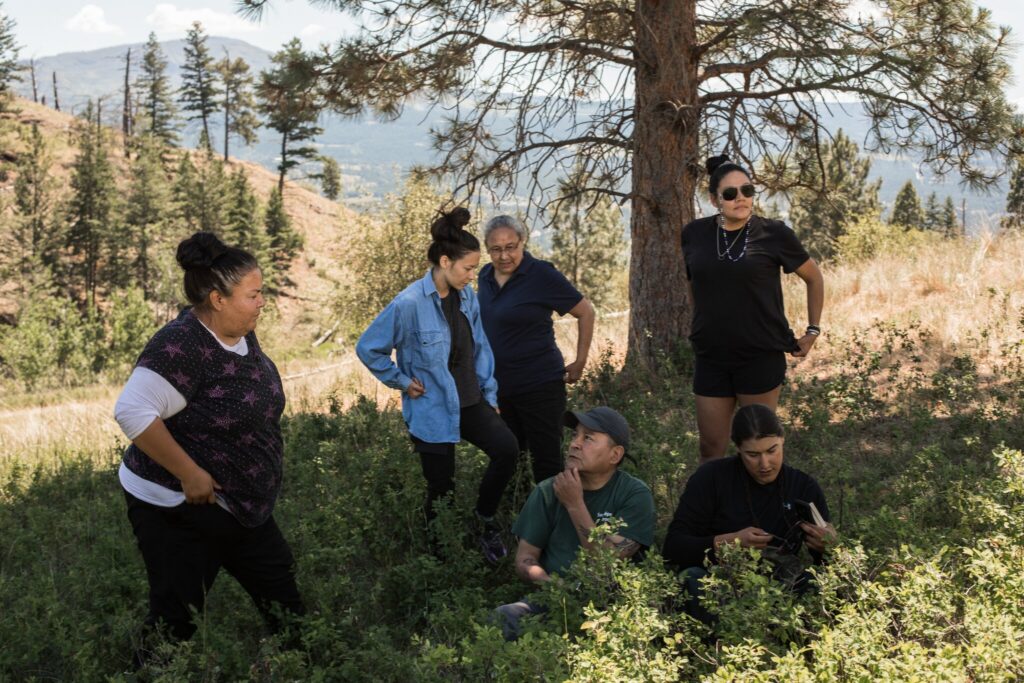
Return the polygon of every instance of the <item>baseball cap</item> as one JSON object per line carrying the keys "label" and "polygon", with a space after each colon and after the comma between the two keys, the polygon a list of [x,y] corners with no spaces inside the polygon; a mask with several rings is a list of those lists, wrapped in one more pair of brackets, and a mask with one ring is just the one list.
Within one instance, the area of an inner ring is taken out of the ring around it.
{"label": "baseball cap", "polygon": [[600,405],[585,412],[577,411],[568,411],[564,414],[563,421],[565,426],[574,429],[579,423],[588,429],[599,432],[605,433],[613,439],[617,445],[621,445],[627,451],[629,446],[630,430],[628,423],[622,415],[610,407]]}

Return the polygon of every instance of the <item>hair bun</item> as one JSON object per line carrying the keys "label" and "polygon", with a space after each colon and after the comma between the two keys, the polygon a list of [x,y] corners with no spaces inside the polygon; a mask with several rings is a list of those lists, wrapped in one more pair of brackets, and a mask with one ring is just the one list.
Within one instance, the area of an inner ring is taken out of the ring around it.
{"label": "hair bun", "polygon": [[470,218],[470,211],[464,207],[457,207],[449,212],[444,213],[431,225],[431,236],[436,241],[459,241],[460,233],[469,222]]}
{"label": "hair bun", "polygon": [[710,175],[720,166],[731,161],[730,157],[726,154],[719,155],[710,157],[706,160],[705,167],[707,174]]}
{"label": "hair bun", "polygon": [[228,250],[226,245],[212,232],[198,232],[179,244],[176,254],[176,259],[183,270],[188,271],[200,268],[210,268],[214,261]]}

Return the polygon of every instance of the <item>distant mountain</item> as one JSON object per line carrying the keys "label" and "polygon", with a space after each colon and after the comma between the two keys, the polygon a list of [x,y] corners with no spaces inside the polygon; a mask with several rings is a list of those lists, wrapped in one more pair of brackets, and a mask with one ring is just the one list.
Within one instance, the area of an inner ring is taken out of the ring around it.
{"label": "distant mountain", "polygon": [[[433,158],[428,130],[442,124],[445,111],[415,104],[407,107],[403,115],[393,122],[379,122],[371,118],[347,119],[325,115],[323,121],[324,133],[316,140],[323,153],[337,159],[344,175],[343,188],[345,201],[351,205],[395,190],[404,170],[414,165],[429,163]],[[38,90],[52,107],[52,73],[57,73],[62,110],[79,112],[89,98],[104,97],[104,116],[112,126],[119,127],[125,53],[131,47],[134,79],[143,48],[137,43],[36,59]],[[964,205],[969,228],[993,223],[1005,207],[1006,182],[994,186],[988,194],[973,192],[961,187],[957,176],[938,180],[914,158],[872,154],[872,178],[882,178],[881,200],[890,206],[902,185],[911,179],[923,201],[933,191],[941,201],[951,195],[959,212]],[[269,67],[271,53],[240,40],[211,36],[208,40],[212,55],[240,57],[248,61],[254,74]],[[858,145],[863,143],[869,126],[860,106],[855,103],[833,109],[826,117],[828,129],[834,132],[842,128]],[[279,139],[275,131],[260,129],[260,142],[246,149],[232,142],[232,155],[273,169],[277,162]],[[162,42],[172,83],[177,88],[183,56],[184,40]],[[185,129],[186,144],[195,145],[199,137],[195,124]],[[32,99],[31,84],[26,81],[17,86],[20,95]],[[318,170],[316,165],[298,169],[296,179]],[[214,145],[219,148],[219,126],[214,126]]]}

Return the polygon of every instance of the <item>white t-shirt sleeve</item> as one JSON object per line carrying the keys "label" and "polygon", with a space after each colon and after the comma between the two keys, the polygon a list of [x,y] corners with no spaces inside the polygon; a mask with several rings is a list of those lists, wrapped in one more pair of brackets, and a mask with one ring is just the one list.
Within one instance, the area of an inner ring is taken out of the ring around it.
{"label": "white t-shirt sleeve", "polygon": [[133,440],[147,428],[156,418],[167,419],[184,409],[187,404],[185,397],[158,373],[143,367],[135,367],[116,402],[114,409],[114,416],[120,427],[129,440]]}

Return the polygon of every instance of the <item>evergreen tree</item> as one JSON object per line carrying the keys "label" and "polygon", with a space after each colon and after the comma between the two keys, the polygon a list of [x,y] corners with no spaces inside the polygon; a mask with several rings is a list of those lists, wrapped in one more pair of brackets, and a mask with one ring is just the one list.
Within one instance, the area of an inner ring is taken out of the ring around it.
{"label": "evergreen tree", "polygon": [[1014,155],[1011,160],[1012,170],[1006,206],[1006,213],[1001,222],[1004,227],[1018,230],[1024,227],[1024,155]]}
{"label": "evergreen tree", "polygon": [[223,89],[222,105],[225,126],[224,135],[224,161],[227,162],[229,157],[229,140],[232,135],[237,136],[247,145],[253,145],[257,140],[256,130],[261,124],[255,112],[255,104],[253,90],[253,78],[248,64],[241,58],[231,59],[227,57],[217,63],[217,71],[220,77]]}
{"label": "evergreen tree", "polygon": [[221,234],[225,225],[228,208],[228,181],[223,161],[209,150],[197,168],[198,172],[197,182],[191,198],[194,207],[193,212],[197,219],[197,229]]}
{"label": "evergreen tree", "polygon": [[400,194],[389,194],[381,204],[368,213],[359,215],[356,220],[355,233],[349,244],[346,266],[349,276],[347,286],[340,288],[337,304],[338,314],[343,323],[343,334],[354,341],[378,313],[407,285],[423,275],[426,265],[426,253],[431,241],[428,227],[437,216],[444,199],[422,171],[415,169],[405,179]]}
{"label": "evergreen tree", "polygon": [[269,264],[268,242],[261,219],[260,203],[249,183],[248,176],[243,167],[239,166],[229,178],[227,192],[228,199],[224,231],[224,238],[227,243],[237,246],[250,252],[262,263],[266,260]]}
{"label": "evergreen tree", "polygon": [[954,202],[951,196],[947,196],[941,216],[941,229],[947,238],[955,238],[963,235],[963,228],[958,219]]}
{"label": "evergreen tree", "polygon": [[142,140],[138,156],[132,164],[130,185],[124,219],[132,256],[130,265],[131,277],[149,300],[156,290],[154,280],[157,273],[153,265],[154,251],[161,246],[169,245],[173,238],[168,238],[168,232],[173,222],[170,209],[171,202],[170,191],[162,162],[160,143],[154,136]]}
{"label": "evergreen tree", "polygon": [[924,218],[920,201],[912,181],[907,181],[896,196],[892,213],[889,223],[907,229],[922,229]]}
{"label": "evergreen tree", "polygon": [[592,196],[583,189],[591,185],[591,180],[582,167],[577,166],[574,175],[561,181],[552,224],[551,261],[579,290],[584,292],[596,307],[602,307],[610,301],[615,274],[622,269],[625,259],[624,220],[618,206],[606,195]]}
{"label": "evergreen tree", "polygon": [[[678,266],[678,229],[695,218],[696,198],[704,193],[703,160],[724,150],[748,167],[765,157],[766,150],[789,149],[801,140],[820,140],[837,97],[856,96],[868,118],[866,143],[884,149],[919,148],[936,171],[956,171],[972,185],[988,185],[995,175],[987,168],[990,155],[1006,153],[1015,134],[1014,109],[1005,96],[1012,46],[1007,27],[995,26],[990,14],[969,0],[898,1],[882,3],[883,12],[853,12],[850,0],[788,0],[784,2],[722,2],[715,0],[446,0],[310,0],[356,18],[359,28],[327,50],[303,56],[303,89],[321,93],[332,110],[347,116],[370,112],[392,120],[415,98],[456,103],[433,133],[437,161],[432,170],[454,179],[457,194],[519,196],[529,192],[538,205],[545,203],[549,169],[582,161],[602,184],[598,190],[631,202],[629,359],[650,362],[686,339],[692,315],[685,291],[685,274]],[[249,0],[245,5],[254,13],[285,4],[284,0]]]}
{"label": "evergreen tree", "polygon": [[6,270],[24,282],[33,276],[52,271],[58,264],[61,242],[60,220],[54,215],[58,199],[56,195],[57,182],[51,173],[53,158],[50,150],[37,124],[33,123],[27,134],[21,132],[26,151],[18,157],[16,168],[17,175],[14,182],[14,204],[15,213],[11,231],[3,235],[3,247]]}
{"label": "evergreen tree", "polygon": [[96,307],[100,270],[106,248],[117,244],[110,239],[117,195],[113,169],[110,162],[102,128],[96,119],[97,114],[90,100],[83,118],[76,126],[78,152],[72,168],[71,184],[72,194],[68,209],[69,230],[67,236],[67,244],[76,259],[70,266],[71,285],[80,291],[90,309]]}
{"label": "evergreen tree", "polygon": [[880,209],[878,194],[882,180],[869,181],[871,162],[869,158],[860,156],[858,146],[840,129],[832,141],[823,145],[808,142],[802,143],[797,152],[798,175],[791,183],[797,187],[789,193],[790,201],[789,217],[791,225],[813,257],[820,261],[833,256],[837,239],[846,232],[847,226],[861,217],[877,215]]}
{"label": "evergreen tree", "polygon": [[301,236],[293,229],[290,218],[285,209],[281,193],[275,188],[271,193],[266,207],[264,222],[267,245],[268,264],[264,268],[264,277],[269,270],[272,274],[270,280],[270,289],[279,289],[284,283],[285,277],[292,261],[302,246]]}
{"label": "evergreen tree", "polygon": [[172,93],[169,79],[166,73],[167,61],[155,34],[151,32],[144,47],[140,72],[134,85],[141,112],[140,121],[142,134],[151,135],[166,145],[173,146],[178,142],[178,135],[176,130],[177,112]]}
{"label": "evergreen tree", "polygon": [[172,190],[173,214],[182,235],[189,235],[199,230],[200,212],[194,200],[196,192],[198,192],[199,179],[197,170],[192,161],[190,153],[186,152],[181,155],[176,171]]}
{"label": "evergreen tree", "polygon": [[273,69],[262,72],[257,92],[260,110],[266,118],[266,125],[281,134],[278,188],[279,194],[283,194],[285,178],[289,170],[299,165],[301,161],[317,157],[317,148],[305,144],[321,133],[323,129],[316,125],[323,107],[315,89],[310,86],[307,69],[307,58],[298,39],[293,39],[272,57]]}
{"label": "evergreen tree", "polygon": [[924,230],[943,232],[942,219],[942,211],[936,192],[931,192],[927,198],[924,206],[923,213],[922,226]]}
{"label": "evergreen tree", "polygon": [[341,176],[339,164],[333,157],[326,156],[322,156],[322,169],[320,178],[323,195],[327,198],[333,201],[337,200],[341,191]]}
{"label": "evergreen tree", "polygon": [[18,56],[20,49],[16,41],[15,30],[17,24],[13,17],[9,16],[4,9],[2,1],[0,3],[0,112],[6,111],[13,99],[13,83],[22,80],[19,74],[22,68],[18,63]]}
{"label": "evergreen tree", "polygon": [[182,84],[179,90],[179,101],[184,111],[189,112],[186,118],[190,121],[196,120],[201,121],[200,147],[212,150],[212,141],[209,122],[218,107],[215,61],[206,45],[207,37],[200,22],[193,23],[186,36],[184,55],[184,63],[181,69]]}

